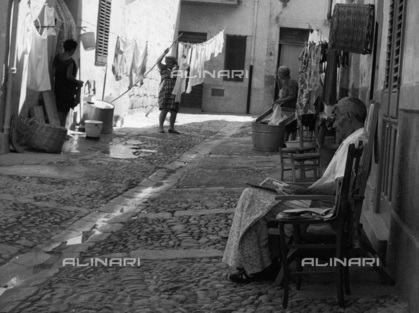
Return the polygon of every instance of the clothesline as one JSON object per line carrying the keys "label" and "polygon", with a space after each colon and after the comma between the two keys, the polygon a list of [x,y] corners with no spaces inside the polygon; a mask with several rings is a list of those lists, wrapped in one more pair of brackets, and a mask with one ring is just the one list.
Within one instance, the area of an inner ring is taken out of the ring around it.
{"label": "clothesline", "polygon": [[[167,41],[161,40],[148,40],[132,39],[133,40],[139,41],[141,42],[145,42],[152,43],[150,42],[156,43],[160,43],[173,42],[170,40],[165,40]],[[83,22],[85,24],[89,24],[90,26],[97,27],[97,25],[91,23],[85,20],[80,19],[80,22]],[[114,32],[110,31],[109,32],[109,33],[119,37],[123,39],[128,39]]]}
{"label": "clothesline", "polygon": [[[140,83],[154,68],[157,65],[158,61],[143,75],[142,79],[140,79],[136,82],[124,92],[120,95],[111,101],[111,103],[112,103],[117,100],[130,91],[133,87],[138,85],[138,83]],[[180,38],[182,34],[172,43],[172,45],[168,48],[170,49],[178,40]]]}

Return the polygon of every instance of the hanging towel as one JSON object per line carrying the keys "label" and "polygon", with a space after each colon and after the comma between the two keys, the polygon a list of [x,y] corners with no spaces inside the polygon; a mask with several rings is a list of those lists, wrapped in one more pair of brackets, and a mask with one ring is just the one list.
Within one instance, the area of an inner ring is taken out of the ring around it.
{"label": "hanging towel", "polygon": [[48,45],[48,35],[46,30],[41,28],[41,30],[45,30],[40,35],[33,22],[31,25],[32,29],[31,34],[31,46],[28,59],[28,77],[27,88],[37,91],[42,91],[51,90],[50,76],[49,74],[48,51],[47,52]]}
{"label": "hanging towel", "polygon": [[370,54],[372,50],[375,20],[374,11],[374,5],[354,4],[336,4],[334,10],[330,30],[329,39],[330,47],[333,49],[354,53],[363,54]]}

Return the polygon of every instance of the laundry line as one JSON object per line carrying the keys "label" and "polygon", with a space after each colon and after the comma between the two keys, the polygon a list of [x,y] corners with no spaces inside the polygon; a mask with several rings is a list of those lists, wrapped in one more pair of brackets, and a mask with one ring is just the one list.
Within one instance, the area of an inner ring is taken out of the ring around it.
{"label": "laundry line", "polygon": [[[148,40],[136,39],[130,39],[131,40],[135,40],[140,42],[155,43],[162,43],[173,42],[170,40]],[[121,39],[128,40],[128,38],[126,38],[122,36],[121,35],[111,31],[109,31],[109,33],[121,38]],[[97,25],[91,23],[81,19],[78,21],[85,23],[83,24],[88,24],[93,27],[97,28]],[[79,26],[77,27],[84,28],[88,28],[88,26]]]}
{"label": "laundry line", "polygon": [[[143,79],[147,77],[147,76],[154,68],[157,64],[159,60],[143,75],[143,77],[136,82],[124,92],[120,95],[111,101],[111,103],[112,103],[120,98],[130,91],[133,87],[137,86]],[[168,49],[172,48],[174,44],[178,42],[178,40],[182,35],[181,33],[178,37],[171,45]]]}

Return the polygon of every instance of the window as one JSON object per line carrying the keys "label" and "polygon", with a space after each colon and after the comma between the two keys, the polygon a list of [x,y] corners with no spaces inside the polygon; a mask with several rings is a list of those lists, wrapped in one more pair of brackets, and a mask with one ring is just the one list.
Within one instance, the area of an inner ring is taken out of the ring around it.
{"label": "window", "polygon": [[95,59],[95,66],[105,66],[107,63],[108,50],[109,36],[110,27],[111,7],[111,0],[100,0],[99,5],[97,28],[96,52]]}
{"label": "window", "polygon": [[389,26],[386,57],[385,82],[384,89],[390,90],[395,93],[399,87],[400,80],[401,60],[402,37],[403,31],[403,21],[406,3],[405,4],[406,0],[392,0],[390,7]]}
{"label": "window", "polygon": [[227,35],[226,38],[225,66],[225,70],[229,71],[229,75],[225,75],[228,77],[224,77],[224,80],[229,81],[243,82],[245,74],[244,72],[245,68],[246,44],[246,36]]}

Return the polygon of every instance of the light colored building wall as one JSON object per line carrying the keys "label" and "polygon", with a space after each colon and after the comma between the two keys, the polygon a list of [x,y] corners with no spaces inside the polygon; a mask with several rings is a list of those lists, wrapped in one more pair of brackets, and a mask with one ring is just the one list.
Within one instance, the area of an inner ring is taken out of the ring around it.
{"label": "light colored building wall", "polygon": [[305,29],[317,29],[321,30],[324,36],[328,39],[329,33],[329,23],[327,19],[327,16],[329,4],[329,0],[308,1],[304,0],[293,0],[284,5],[281,4],[278,18],[280,27],[300,28]]}
{"label": "light colored building wall", "polygon": [[[255,1],[244,1],[237,7],[229,7],[217,5],[189,3],[182,3],[182,7],[179,31],[207,33],[207,40],[216,35],[225,28],[225,35],[239,35],[247,37],[245,69],[249,70],[252,46],[253,34],[253,24],[255,5]],[[249,79],[245,77],[244,82],[231,82],[216,78],[206,77],[204,84],[203,99],[202,109],[205,111],[214,112],[246,113],[246,109]],[[259,1],[258,16],[254,70],[253,70],[252,93],[250,112],[260,112],[264,105],[263,101],[265,81],[266,63],[267,39],[269,33],[270,19],[271,1]],[[225,51],[225,46],[223,52],[216,57],[206,62],[205,69],[211,72],[224,69]],[[214,88],[224,90],[224,97],[211,96],[211,90]]]}
{"label": "light colored building wall", "polygon": [[[250,107],[250,114],[258,114],[270,107],[273,101],[275,85],[275,75],[278,59],[279,28],[282,27],[307,29],[311,28],[320,29],[324,35],[328,38],[328,25],[327,18],[328,0],[321,0],[314,3],[301,0],[290,1],[285,7],[281,2],[275,0],[269,1],[259,1],[257,21],[255,59],[254,63]],[[206,32],[208,40],[226,27],[226,34],[247,36],[246,58],[245,69],[249,69],[253,36],[253,17],[256,1],[244,1],[237,7],[231,7],[192,3],[182,3],[180,31]],[[241,82],[227,82],[219,79],[207,78],[204,83],[203,103],[202,107],[204,111],[242,113],[246,113],[246,109],[248,94],[249,78]],[[205,68],[210,71],[224,69],[225,50],[220,55],[207,62]],[[210,96],[213,88],[224,89],[224,97]]]}
{"label": "light colored building wall", "polygon": [[[112,64],[114,59],[115,47],[118,36],[128,39],[137,40],[143,48],[147,42],[148,51],[147,70],[150,70],[164,50],[171,45],[177,34],[179,9],[179,0],[163,0],[157,1],[149,0],[113,1],[111,17],[107,67],[99,67],[94,65],[95,59],[95,51],[88,51],[80,50],[82,80],[92,79],[96,81],[96,98],[111,101],[127,90],[129,85],[128,77],[117,82],[112,72]],[[116,115],[125,115],[140,111],[146,111],[157,105],[158,86],[160,82],[160,77],[156,66],[148,75],[141,87],[135,87],[124,96],[114,102]],[[83,1],[83,6],[81,14],[81,25],[86,27],[87,31],[96,30],[98,6],[98,0]]]}

